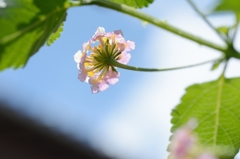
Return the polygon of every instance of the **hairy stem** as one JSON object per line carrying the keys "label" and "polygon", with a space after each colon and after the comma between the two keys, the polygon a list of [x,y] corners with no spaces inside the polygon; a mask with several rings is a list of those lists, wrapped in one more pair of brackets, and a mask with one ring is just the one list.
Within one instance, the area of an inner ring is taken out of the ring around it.
{"label": "hairy stem", "polygon": [[125,5],[118,4],[113,2],[102,0],[79,0],[77,1],[73,1],[71,2],[71,6],[77,6],[92,5],[96,5],[107,8],[115,10],[129,15],[135,17],[152,24],[156,26],[166,30],[170,32],[178,35],[190,40],[209,47],[219,51],[224,52],[226,51],[226,47],[223,47],[211,42],[211,41],[206,40],[194,35],[180,29],[176,28],[176,27],[169,24],[164,21],[159,20],[159,19],[139,11],[131,7],[129,7]]}

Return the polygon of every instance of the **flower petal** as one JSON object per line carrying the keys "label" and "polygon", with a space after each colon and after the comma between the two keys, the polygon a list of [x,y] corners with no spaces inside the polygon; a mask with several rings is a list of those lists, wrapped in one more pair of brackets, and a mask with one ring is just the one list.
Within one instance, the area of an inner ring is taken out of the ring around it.
{"label": "flower petal", "polygon": [[105,28],[102,27],[98,27],[95,33],[95,34],[104,33],[105,33]]}
{"label": "flower petal", "polygon": [[117,30],[112,32],[117,35],[121,35],[123,38],[123,32],[121,30]]}
{"label": "flower petal", "polygon": [[87,53],[87,51],[90,47],[90,41],[86,42],[82,45],[82,47],[83,53]]}
{"label": "flower petal", "polygon": [[109,78],[111,79],[107,79],[107,83],[112,85],[116,84],[119,80],[118,78]]}
{"label": "flower petal", "polygon": [[88,73],[85,68],[84,65],[84,64],[86,60],[87,54],[85,53],[83,54],[82,54],[80,62],[78,66],[79,70],[78,77],[79,80],[83,82],[86,81],[88,74]]}
{"label": "flower petal", "polygon": [[209,153],[204,153],[200,155],[197,159],[218,159],[216,157]]}
{"label": "flower petal", "polygon": [[85,53],[83,53],[80,60],[79,67],[82,71],[83,70],[85,69],[84,64],[86,60],[87,54]]}
{"label": "flower petal", "polygon": [[79,70],[78,79],[83,82],[84,82],[88,79],[87,78],[88,73],[87,72],[83,70]]}
{"label": "flower petal", "polygon": [[123,64],[127,64],[131,58],[131,54],[130,54],[125,51],[124,51],[119,55],[119,59],[118,62]]}
{"label": "flower petal", "polygon": [[76,54],[75,52],[74,59],[74,60],[76,63],[80,63],[82,55],[82,51],[80,49]]}
{"label": "flower petal", "polygon": [[107,89],[109,88],[107,87],[109,87],[107,83],[104,83],[106,82],[102,80],[98,81],[97,82],[96,78],[89,78],[88,82],[89,82],[90,85],[91,83],[91,89],[93,94],[97,93],[101,91],[103,91]]}
{"label": "flower petal", "polygon": [[109,86],[107,86],[109,85],[103,82],[102,82],[98,84],[99,90],[99,91],[103,91],[107,89],[108,89]]}
{"label": "flower petal", "polygon": [[110,67],[108,74],[106,75],[106,79],[105,80],[107,84],[112,84],[112,85],[117,83],[119,80],[118,78],[120,77],[120,73],[117,73],[111,70],[111,69]]}
{"label": "flower petal", "polygon": [[91,39],[90,41],[94,43],[105,35],[105,29],[102,27],[98,27],[95,33]]}
{"label": "flower petal", "polygon": [[127,43],[127,48],[128,50],[125,51],[130,51],[135,49],[135,43],[132,41],[128,40]]}

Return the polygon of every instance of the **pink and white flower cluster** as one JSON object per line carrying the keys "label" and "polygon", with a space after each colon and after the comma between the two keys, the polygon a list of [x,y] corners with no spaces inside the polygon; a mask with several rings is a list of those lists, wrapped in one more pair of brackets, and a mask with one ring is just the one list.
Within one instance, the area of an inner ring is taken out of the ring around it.
{"label": "pink and white flower cluster", "polygon": [[204,150],[200,150],[197,143],[197,137],[193,134],[193,130],[196,126],[197,125],[196,121],[192,120],[190,120],[186,125],[179,129],[175,131],[171,140],[170,149],[171,155],[170,153],[169,159],[217,159],[212,153],[203,151]]}
{"label": "pink and white flower cluster", "polygon": [[118,62],[123,64],[127,64],[132,56],[128,52],[135,49],[135,43],[132,41],[126,41],[123,36],[122,30],[118,30],[111,32],[106,33],[104,27],[98,27],[97,30],[91,39],[83,44],[82,49],[77,52],[74,56],[74,59],[77,64],[78,70],[78,77],[80,81],[89,83],[91,86],[92,93],[97,93],[106,90],[109,86],[109,84],[113,84],[117,83],[120,75],[114,66],[111,65],[111,61],[114,60]]}

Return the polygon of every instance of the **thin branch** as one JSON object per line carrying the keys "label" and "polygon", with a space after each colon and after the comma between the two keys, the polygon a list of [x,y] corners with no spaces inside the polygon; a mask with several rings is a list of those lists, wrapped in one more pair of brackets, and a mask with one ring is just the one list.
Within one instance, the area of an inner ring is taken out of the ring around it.
{"label": "thin branch", "polygon": [[228,44],[228,40],[226,36],[222,36],[224,35],[216,29],[207,18],[198,8],[192,0],[187,0],[189,3],[193,8],[202,18],[210,27],[211,28],[212,28],[221,39]]}
{"label": "thin branch", "polygon": [[238,32],[238,28],[239,24],[236,24],[236,27],[233,34],[232,41],[234,42],[236,38],[236,36]]}
{"label": "thin branch", "polygon": [[114,60],[113,59],[110,63],[110,65],[124,69],[136,71],[151,72],[158,72],[165,71],[176,70],[180,69],[193,67],[209,63],[220,60],[224,59],[226,57],[222,57],[220,58],[214,59],[199,63],[190,65],[177,67],[167,68],[144,68],[131,66],[122,64]]}
{"label": "thin branch", "polygon": [[79,0],[79,2],[77,3],[71,3],[71,6],[77,6],[92,5],[96,5],[107,8],[115,10],[129,15],[140,19],[144,21],[148,22],[156,26],[161,28],[178,35],[190,40],[196,42],[201,45],[204,45],[219,51],[224,52],[226,51],[226,47],[223,47],[211,42],[211,41],[206,40],[199,37],[191,34],[185,31],[179,29],[174,26],[171,25],[154,17],[139,11],[131,7],[129,7],[125,5],[118,4],[113,2],[102,0]]}
{"label": "thin branch", "polygon": [[225,73],[228,65],[229,59],[227,59],[224,66],[223,72],[222,72],[221,76],[225,78]]}

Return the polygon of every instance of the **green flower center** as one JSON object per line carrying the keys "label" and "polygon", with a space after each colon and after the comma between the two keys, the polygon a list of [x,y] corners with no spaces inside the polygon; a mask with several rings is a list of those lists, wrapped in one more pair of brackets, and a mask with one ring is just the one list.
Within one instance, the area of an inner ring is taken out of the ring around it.
{"label": "green flower center", "polygon": [[97,48],[96,46],[94,49],[94,51],[93,58],[97,61],[94,65],[95,70],[96,69],[100,69],[101,70],[105,69],[109,70],[109,68],[110,66],[113,71],[117,72],[117,70],[111,65],[111,61],[115,60],[115,61],[119,59],[119,55],[122,53],[118,50],[118,44],[114,43],[110,44],[109,39],[107,39],[103,47],[100,43]]}

